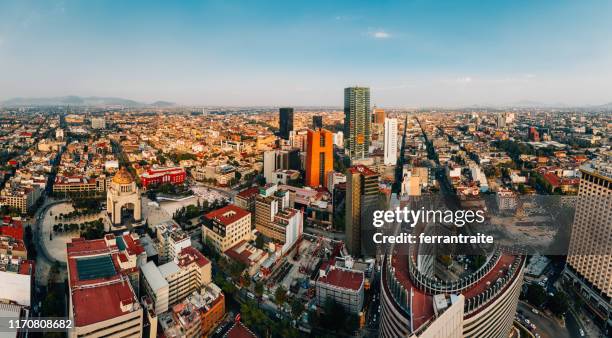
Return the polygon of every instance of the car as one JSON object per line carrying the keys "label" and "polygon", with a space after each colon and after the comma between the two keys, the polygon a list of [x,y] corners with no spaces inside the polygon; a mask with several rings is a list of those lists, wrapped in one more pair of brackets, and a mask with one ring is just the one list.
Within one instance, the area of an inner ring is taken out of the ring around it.
{"label": "car", "polygon": [[580,329],[579,332],[581,337],[584,337],[585,335],[585,333],[583,329]]}
{"label": "car", "polygon": [[533,308],[532,311],[534,314],[539,314],[539,311],[537,309]]}
{"label": "car", "polygon": [[530,320],[529,319],[525,319],[525,323],[528,325],[530,325]]}

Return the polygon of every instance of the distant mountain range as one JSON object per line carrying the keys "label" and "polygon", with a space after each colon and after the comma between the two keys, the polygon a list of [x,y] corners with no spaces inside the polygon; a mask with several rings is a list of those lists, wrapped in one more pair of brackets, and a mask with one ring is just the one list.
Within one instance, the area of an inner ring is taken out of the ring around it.
{"label": "distant mountain range", "polygon": [[[44,106],[77,106],[100,107],[120,106],[128,108],[144,108],[148,107],[157,108],[167,108],[179,106],[175,103],[166,101],[157,101],[150,103],[141,102],[129,99],[113,97],[104,97],[90,96],[86,97],[76,96],[61,96],[59,97],[22,97],[12,98],[4,101],[0,101],[0,107]],[[560,103],[547,103],[529,100],[523,100],[505,104],[478,104],[449,107],[440,106],[422,107],[420,108],[436,108],[469,109],[492,108],[497,109],[520,108],[527,108],[572,109],[590,111],[612,111],[612,102],[600,105],[575,105]],[[323,106],[300,107],[296,106],[293,108],[307,110],[313,108],[324,109]],[[324,107],[331,109],[342,109],[342,107]],[[235,108],[248,108],[250,109],[258,107],[249,107],[241,106]],[[261,108],[271,109],[276,107],[270,106]],[[399,109],[403,107],[387,107]]]}
{"label": "distant mountain range", "polygon": [[4,101],[0,101],[0,106],[7,106],[11,107],[18,106],[68,106],[113,106],[136,107],[145,107],[149,106],[154,107],[171,107],[176,105],[174,103],[165,101],[156,101],[150,104],[122,98],[110,97],[101,97],[91,96],[87,97],[73,96],[63,96],[59,97],[26,98],[22,98],[22,97],[9,99]]}

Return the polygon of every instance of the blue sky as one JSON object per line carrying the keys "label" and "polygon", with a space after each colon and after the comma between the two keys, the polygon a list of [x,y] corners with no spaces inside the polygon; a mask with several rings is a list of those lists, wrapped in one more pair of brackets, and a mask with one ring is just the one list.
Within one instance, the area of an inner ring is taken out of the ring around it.
{"label": "blue sky", "polygon": [[12,97],[76,95],[116,96],[145,101],[164,100],[187,104],[252,105],[342,105],[342,87],[355,84],[371,86],[373,102],[380,106],[407,107],[435,105],[504,104],[527,100],[549,103],[582,104],[600,104],[612,101],[612,2],[608,1],[363,1],[80,1],[0,1],[0,100]]}

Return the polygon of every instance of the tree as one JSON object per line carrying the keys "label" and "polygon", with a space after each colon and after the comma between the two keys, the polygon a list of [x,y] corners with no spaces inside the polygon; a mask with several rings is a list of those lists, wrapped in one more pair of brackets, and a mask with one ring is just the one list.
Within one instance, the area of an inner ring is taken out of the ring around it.
{"label": "tree", "polygon": [[241,281],[242,281],[242,285],[247,288],[249,287],[251,283],[251,279],[247,271],[244,271]]}
{"label": "tree", "polygon": [[569,304],[567,296],[564,292],[559,291],[553,296],[548,296],[547,304],[549,309],[556,315],[559,316],[567,312],[568,308],[569,308]]}
{"label": "tree", "polygon": [[259,282],[256,282],[254,287],[255,295],[259,298],[261,298],[264,292],[264,287],[263,283]]}
{"label": "tree", "polygon": [[255,241],[255,244],[256,248],[261,249],[263,249],[264,244],[264,240],[262,236],[260,235],[259,237],[258,235]]}
{"label": "tree", "polygon": [[296,320],[301,315],[305,308],[304,304],[297,298],[293,298],[291,302],[291,309],[292,315]]}
{"label": "tree", "polygon": [[285,303],[287,299],[287,290],[281,285],[277,287],[277,288],[275,291],[275,300],[276,304],[280,306],[281,305]]}
{"label": "tree", "polygon": [[542,305],[546,300],[547,294],[546,296],[545,290],[540,286],[535,284],[531,284],[527,286],[526,299],[532,304],[538,306]]}

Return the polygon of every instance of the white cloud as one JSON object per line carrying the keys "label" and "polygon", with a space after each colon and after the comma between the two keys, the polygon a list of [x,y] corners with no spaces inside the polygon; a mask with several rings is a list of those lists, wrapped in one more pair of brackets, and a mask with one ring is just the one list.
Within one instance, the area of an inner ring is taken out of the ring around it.
{"label": "white cloud", "polygon": [[371,37],[378,39],[387,39],[391,37],[391,34],[386,32],[383,30],[379,30],[377,31],[373,31],[369,33]]}
{"label": "white cloud", "polygon": [[470,83],[472,82],[472,78],[468,76],[464,77],[463,77],[456,79],[456,82],[460,83],[464,83],[465,84]]}

